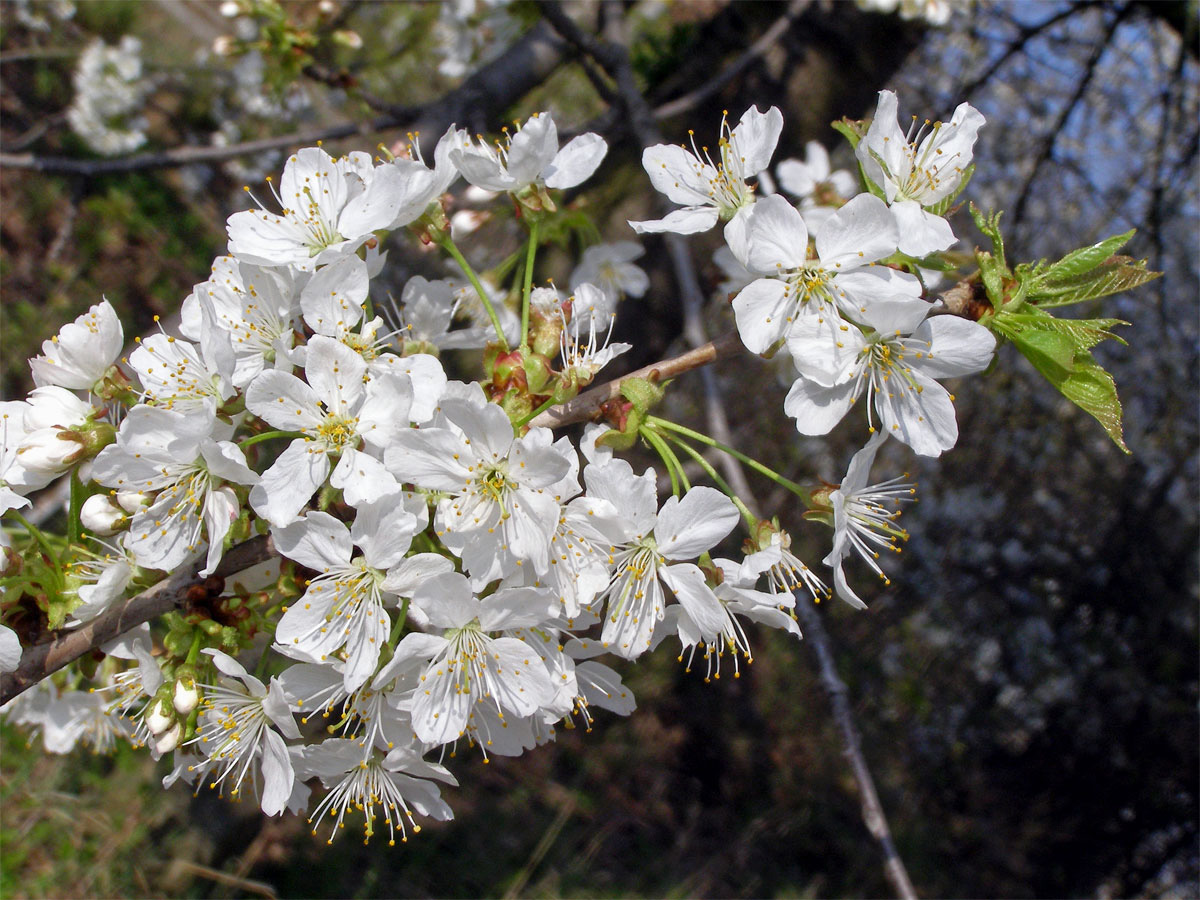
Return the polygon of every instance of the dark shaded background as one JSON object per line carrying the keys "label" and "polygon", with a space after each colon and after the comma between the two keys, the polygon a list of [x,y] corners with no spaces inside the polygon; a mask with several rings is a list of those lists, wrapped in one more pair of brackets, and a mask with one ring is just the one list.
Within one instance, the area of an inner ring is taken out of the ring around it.
{"label": "dark shaded background", "polygon": [[[1096,356],[1115,375],[1125,407],[1128,458],[1009,348],[993,373],[955,386],[961,440],[942,460],[922,460],[893,445],[877,465],[880,478],[907,468],[920,481],[920,501],[904,515],[913,539],[890,567],[890,588],[855,571],[871,611],[820,606],[891,827],[918,892],[930,896],[1197,896],[1198,872],[1197,455],[1197,63],[1194,7],[1183,4],[980,3],[939,30],[839,3],[806,7],[781,38],[695,109],[658,123],[671,139],[715,134],[721,110],[779,104],[787,124],[777,161],[820,139],[847,165],[828,122],[870,115],[878,88],[897,88],[903,111],[945,117],[964,99],[985,113],[969,197],[1004,211],[1010,259],[1033,261],[1136,226],[1129,249],[1165,277],[1101,307],[1130,321],[1129,346],[1107,345]],[[232,807],[211,795],[155,794],[148,760],[41,759],[5,728],[2,809],[5,895],[168,894],[223,896],[247,889],[215,880],[219,871],[296,896],[886,896],[879,850],[868,834],[810,646],[758,632],[754,665],[710,685],[664,656],[624,668],[640,707],[627,721],[600,714],[591,734],[576,728],[518,761],[462,754],[450,764],[464,786],[448,796],[457,818],[393,850],[346,835],[330,849],[295,819],[263,820],[252,806]],[[4,397],[29,389],[25,360],[44,337],[104,293],[124,311],[129,334],[171,314],[223,246],[223,218],[243,206],[238,175],[220,167],[91,177],[50,176],[0,167],[0,216]],[[672,5],[640,29],[633,59],[652,106],[685,96],[731,64],[786,11],[782,5],[701,3]],[[800,439],[780,410],[783,391],[768,365],[742,360],[718,368],[739,445],[790,477],[838,479],[863,433],[854,415],[828,440]],[[585,200],[609,239],[632,239],[624,219],[648,217],[651,199],[626,118],[609,112],[574,63],[480,130],[548,105],[570,127],[603,129],[614,148]],[[70,61],[10,55],[48,40],[18,27],[0,6],[0,131],[7,151],[85,155],[52,119],[70,100]],[[361,55],[330,56],[378,97],[417,103],[450,86],[421,61],[421,14],[409,11],[402,31],[393,4],[345,4],[343,21],[368,41]],[[166,72],[187,54],[183,20],[223,27],[204,4],[86,4],[57,41],[80,47],[83,33],[166,34],[147,54]],[[652,293],[623,307],[621,328],[639,342],[631,366],[680,350],[678,295],[660,238],[645,239]],[[165,76],[156,98],[155,141],[198,141],[218,115],[201,77]],[[313,82],[315,121],[369,113],[358,101]],[[715,234],[691,241],[704,285],[716,293]],[[484,229],[493,264],[517,244],[502,217]],[[392,291],[430,263],[393,248]],[[695,401],[677,391],[669,414],[704,426]],[[805,529],[799,555],[819,560],[827,533]],[[733,324],[719,297],[707,314],[714,335]],[[796,521],[799,512],[758,484],[766,507]],[[280,122],[248,123],[246,135],[280,133]],[[567,7],[591,28],[596,7]],[[955,229],[974,241],[964,214]],[[610,24],[625,8],[603,7]],[[367,136],[340,148],[370,148]]]}

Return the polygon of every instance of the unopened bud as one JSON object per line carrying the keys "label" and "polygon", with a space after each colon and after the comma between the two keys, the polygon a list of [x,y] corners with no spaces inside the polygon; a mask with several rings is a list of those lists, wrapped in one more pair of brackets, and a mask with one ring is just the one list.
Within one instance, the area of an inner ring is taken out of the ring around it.
{"label": "unopened bud", "polygon": [[160,755],[170,752],[178,746],[182,734],[182,730],[179,723],[175,723],[169,730],[162,734],[155,737],[154,746],[155,751]]}
{"label": "unopened bud", "polygon": [[175,717],[171,713],[164,700],[157,700],[145,715],[144,720],[151,733],[157,737],[170,729],[175,723]]}
{"label": "unopened bud", "polygon": [[83,527],[91,533],[102,536],[112,535],[122,528],[129,520],[125,512],[108,494],[98,494],[90,497],[83,503],[80,512],[80,520]]}
{"label": "unopened bud", "polygon": [[141,491],[118,491],[116,495],[116,502],[125,512],[131,515],[141,511],[150,505],[153,499],[153,494]]}
{"label": "unopened bud", "polygon": [[193,679],[189,678],[181,678],[176,681],[173,697],[173,703],[176,711],[181,715],[187,715],[195,709],[199,702],[200,695]]}

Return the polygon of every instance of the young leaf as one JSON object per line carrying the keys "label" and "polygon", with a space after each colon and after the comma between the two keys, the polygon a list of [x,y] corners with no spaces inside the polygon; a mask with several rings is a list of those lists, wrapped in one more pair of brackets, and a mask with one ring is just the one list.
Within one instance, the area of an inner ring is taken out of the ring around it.
{"label": "young leaf", "polygon": [[1104,262],[1085,273],[1067,278],[1052,280],[1035,276],[1035,286],[1031,287],[1029,300],[1043,309],[1073,304],[1130,290],[1159,277],[1163,273],[1146,270],[1145,261],[1123,256],[1111,256]]}
{"label": "young leaf", "polygon": [[1115,235],[1095,244],[1070,252],[1056,262],[1036,273],[1039,281],[1060,281],[1081,275],[1091,271],[1114,255],[1120,248],[1132,238],[1137,230],[1133,229],[1123,234]]}
{"label": "young leaf", "polygon": [[1061,385],[1057,385],[1064,396],[1097,419],[1117,446],[1127,454],[1132,453],[1123,440],[1122,419],[1122,409],[1112,376],[1092,360],[1091,355],[1085,352],[1076,356],[1076,369]]}

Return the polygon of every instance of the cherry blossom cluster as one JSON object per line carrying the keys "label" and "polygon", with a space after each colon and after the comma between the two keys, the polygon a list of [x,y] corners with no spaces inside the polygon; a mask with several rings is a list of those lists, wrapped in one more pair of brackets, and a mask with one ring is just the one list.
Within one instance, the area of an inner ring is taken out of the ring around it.
{"label": "cherry blossom cluster", "polygon": [[[604,655],[630,661],[670,639],[711,678],[751,662],[750,621],[800,636],[791,609],[833,593],[791,550],[791,533],[732,494],[697,449],[731,449],[650,412],[664,389],[649,379],[629,379],[578,438],[537,425],[539,414],[572,400],[628,345],[610,341],[618,304],[649,289],[636,242],[588,246],[563,291],[532,283],[539,237],[563,204],[560,192],[590,179],[607,155],[603,138],[585,133],[561,146],[553,116],[542,112],[493,142],[450,127],[427,163],[416,147],[401,157],[331,156],[317,146],[293,154],[267,199],[228,218],[228,251],[183,303],[179,329],[147,335],[124,357],[125,332],[107,301],[63,327],[30,363],[36,387],[27,398],[0,403],[0,507],[7,519],[0,671],[16,671],[27,637],[18,600],[36,587],[46,592],[49,627],[70,629],[102,617],[173,572],[195,564],[199,595],[164,619],[110,642],[94,675],[72,669],[27,691],[3,709],[10,720],[40,730],[50,751],[129,741],[175,759],[169,779],[256,799],[265,814],[306,810],[314,829],[361,816],[365,832],[404,842],[422,818],[450,819],[440,786],[457,784],[445,763],[459,748],[512,757],[554,738],[557,726],[634,711],[635,699]],[[930,299],[919,265],[955,244],[944,203],[962,188],[982,116],[964,103],[950,120],[906,134],[896,122],[896,96],[883,91],[875,118],[856,141],[865,191],[817,146],[776,173],[801,206],[762,189],[784,123],[778,110],[750,110],[718,137],[717,149],[657,145],[642,157],[652,184],[681,207],[660,220],[631,223],[636,232],[696,233],[723,222],[727,252],[741,269],[732,318],[748,351],[790,359],[792,384],[783,406],[801,434],[826,434],[864,394],[870,437],[839,484],[797,485],[757,464],[804,503],[806,519],[831,527],[832,588],[852,606],[866,606],[848,584],[843,565],[857,554],[882,578],[878,552],[908,537],[895,520],[915,489],[901,479],[869,484],[873,458],[889,436],[930,457],[952,448],[958,435],[951,396],[937,379],[982,371],[995,351],[991,331]],[[459,178],[512,204],[527,233],[524,264],[507,292],[476,272],[457,245],[444,200]],[[411,278],[396,302],[371,286],[386,264],[385,231],[439,248],[454,267],[444,279]],[[60,478],[72,480],[68,536],[45,533],[21,517],[31,494]],[[269,533],[277,558],[256,570],[216,577],[229,547]],[[660,456],[672,489],[620,456],[638,440]],[[441,353],[476,348],[484,374],[462,382]],[[690,484],[680,452],[714,476],[715,487]]]}

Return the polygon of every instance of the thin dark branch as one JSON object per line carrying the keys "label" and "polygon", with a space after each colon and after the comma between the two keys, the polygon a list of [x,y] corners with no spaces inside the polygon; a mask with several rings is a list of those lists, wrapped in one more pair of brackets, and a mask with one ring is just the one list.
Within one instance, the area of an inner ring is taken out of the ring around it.
{"label": "thin dark branch", "polygon": [[820,616],[809,602],[807,595],[797,594],[795,607],[805,639],[813,648],[818,658],[820,681],[832,704],[835,720],[841,733],[843,744],[861,794],[863,819],[869,831],[882,847],[885,860],[885,875],[901,898],[913,898],[917,896],[896,848],[870,772],[862,752],[861,740],[847,696],[849,690],[838,675],[829,638]]}
{"label": "thin dark branch", "polygon": [[[983,86],[1014,56],[1022,51],[1030,41],[1058,23],[1070,17],[1086,6],[1082,3],[1074,3],[1039,23],[1021,27],[1016,37],[1001,55],[981,73],[956,92],[956,96],[969,100],[979,88]],[[939,118],[947,118],[951,113],[947,109]]]}
{"label": "thin dark branch", "polygon": [[1085,65],[1084,72],[1071,97],[1064,106],[1052,127],[1047,132],[1045,139],[1013,208],[1012,221],[1018,225],[1023,221],[1025,209],[1040,170],[1051,157],[1056,142],[1071,115],[1083,99],[1098,70],[1098,64],[1108,49],[1117,29],[1129,12],[1129,7],[1121,7],[1109,23],[1101,40],[1097,42]]}
{"label": "thin dark branch", "polygon": [[184,147],[110,160],[87,160],[64,157],[40,157],[33,154],[0,153],[0,165],[49,173],[93,176],[199,164],[216,164],[236,157],[268,151],[313,144],[317,142],[402,128],[439,136],[454,122],[484,128],[488,121],[544,80],[563,61],[565,48],[549,27],[539,23],[501,57],[476,71],[458,87],[433,102],[415,107],[398,107],[399,112],[385,114],[363,122],[344,122],[292,134],[272,137],[221,147]]}
{"label": "thin dark branch", "polygon": [[612,381],[591,389],[564,404],[552,408],[540,414],[530,422],[532,426],[553,428],[594,419],[605,402],[620,396],[621,383],[632,378],[649,378],[653,380],[666,380],[745,350],[736,332],[730,332],[703,345],[678,356],[648,365]]}
{"label": "thin dark branch", "polygon": [[791,0],[784,15],[780,16],[753,44],[732,63],[724,68],[714,77],[699,87],[683,96],[662,104],[654,109],[654,116],[660,120],[689,111],[716,94],[757,61],[776,43],[782,38],[811,3],[811,0]]}

